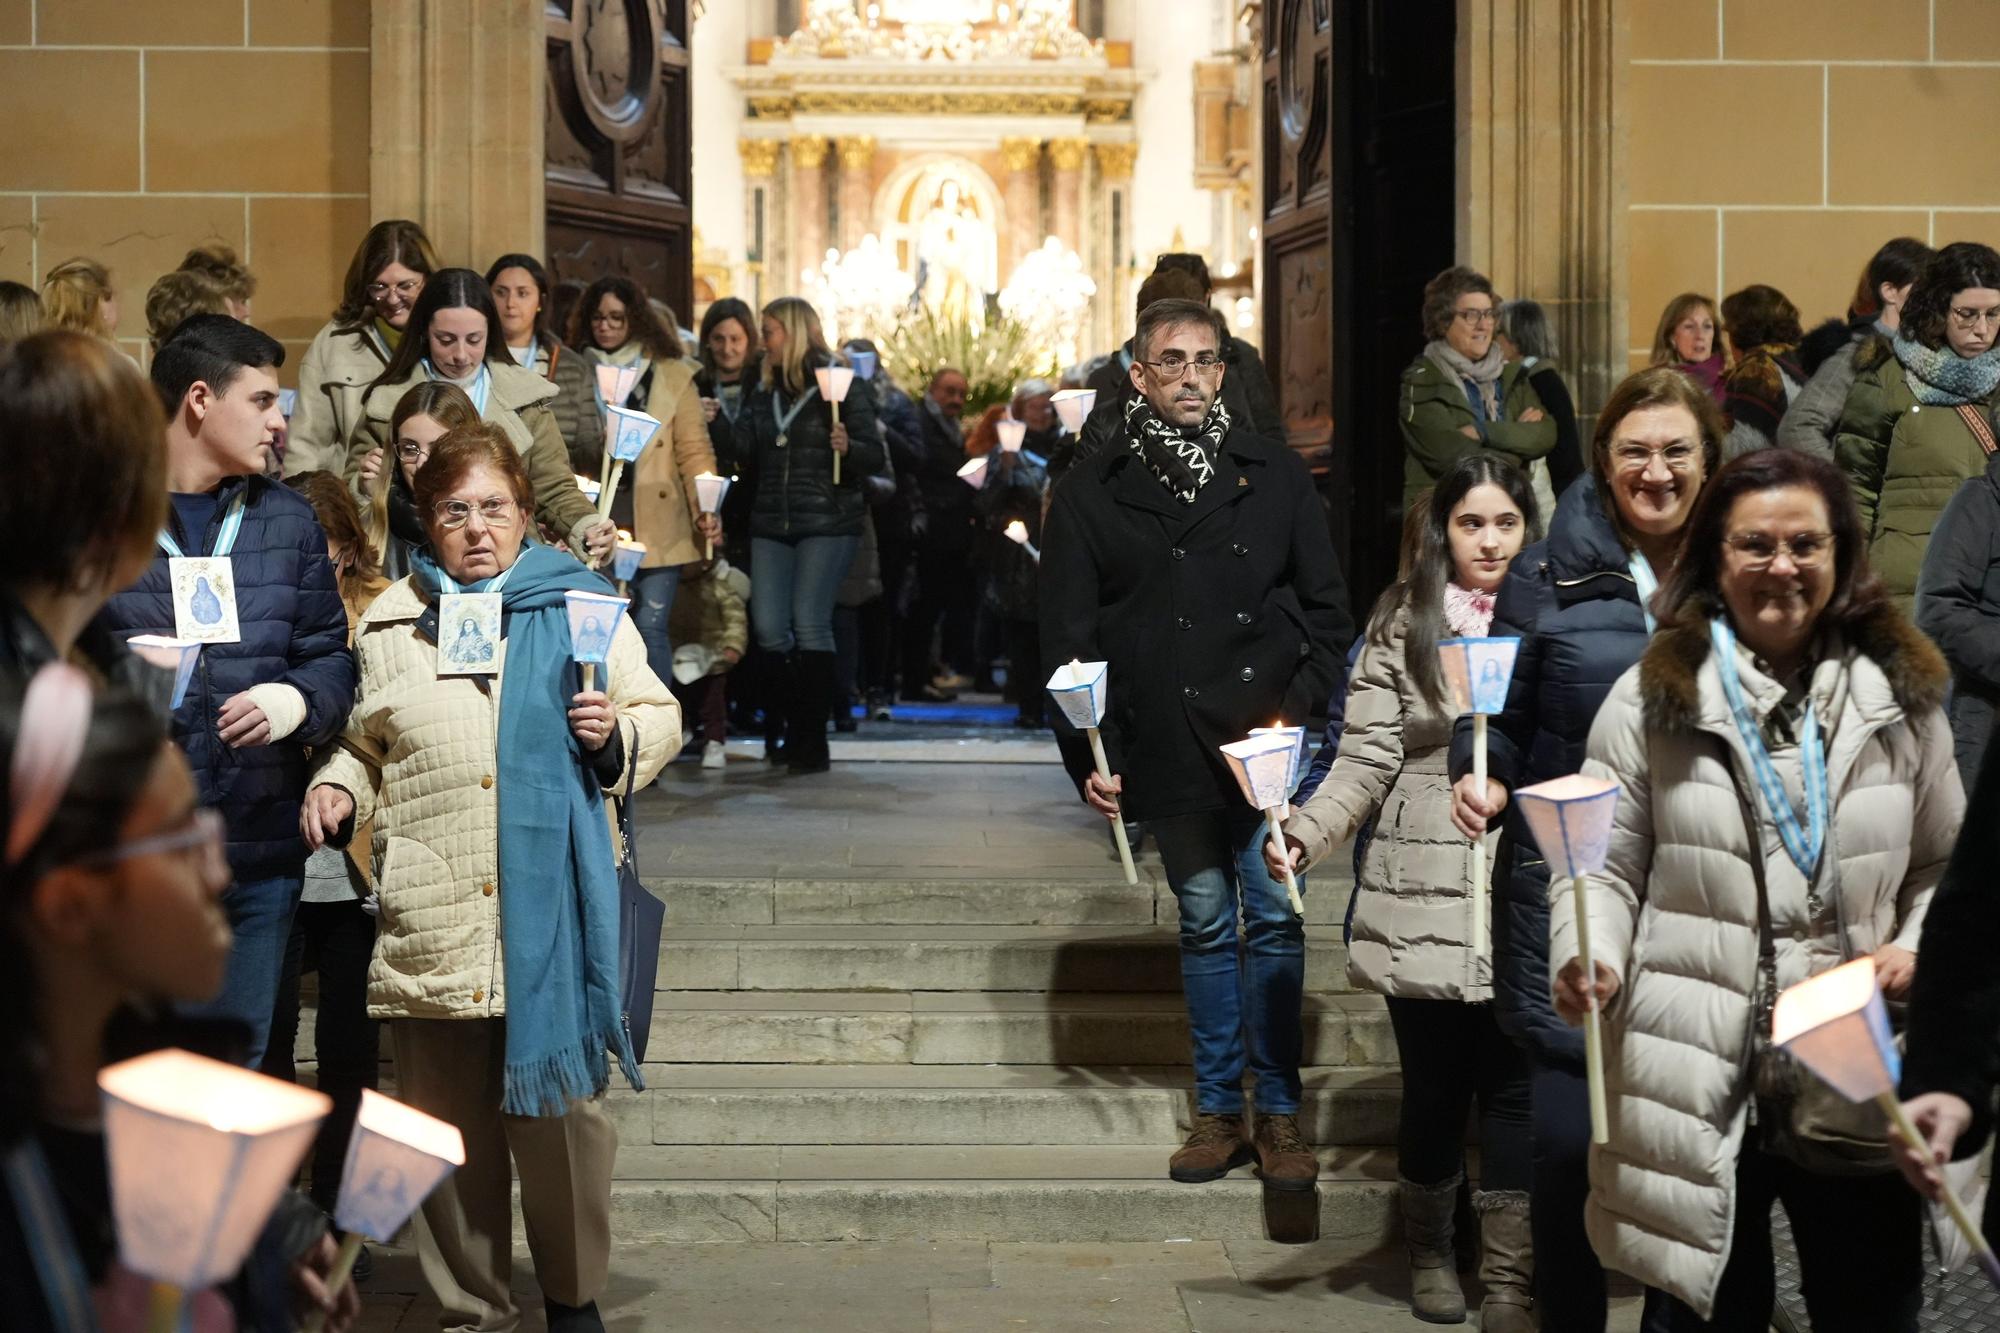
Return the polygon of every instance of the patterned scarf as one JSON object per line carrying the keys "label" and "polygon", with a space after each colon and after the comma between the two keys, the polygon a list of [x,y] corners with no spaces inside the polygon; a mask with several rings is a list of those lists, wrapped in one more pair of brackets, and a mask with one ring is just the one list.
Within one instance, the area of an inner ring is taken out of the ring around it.
{"label": "patterned scarf", "polygon": [[1496,601],[1496,592],[1469,589],[1449,581],[1444,588],[1443,614],[1447,624],[1454,633],[1462,637],[1486,637],[1489,631]]}
{"label": "patterned scarf", "polygon": [[1904,369],[1906,383],[1920,404],[1954,406],[1985,400],[2000,384],[2000,345],[1972,358],[1962,358],[1946,343],[1935,349],[1908,338],[1899,331],[1893,339],[1893,351]]}
{"label": "patterned scarf", "polygon": [[1125,420],[1128,444],[1162,484],[1182,504],[1192,504],[1200,491],[1214,476],[1214,458],[1230,428],[1230,417],[1219,396],[1212,403],[1206,416],[1192,436],[1185,435],[1159,418],[1143,396],[1134,395],[1125,406]]}
{"label": "patterned scarf", "polygon": [[1497,340],[1478,362],[1473,362],[1440,338],[1426,344],[1424,355],[1459,381],[1467,393],[1468,403],[1481,421],[1501,420],[1501,407],[1498,392],[1498,383],[1504,373],[1506,362]]}

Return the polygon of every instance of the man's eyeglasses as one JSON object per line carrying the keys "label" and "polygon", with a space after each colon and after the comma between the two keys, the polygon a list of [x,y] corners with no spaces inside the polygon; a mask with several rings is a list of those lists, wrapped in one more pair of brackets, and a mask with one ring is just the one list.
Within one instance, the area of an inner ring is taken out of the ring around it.
{"label": "man's eyeglasses", "polygon": [[1205,377],[1215,374],[1224,363],[1218,355],[1205,352],[1197,355],[1191,359],[1177,352],[1168,352],[1156,361],[1141,361],[1137,363],[1153,369],[1161,380],[1168,382],[1176,382],[1184,378],[1190,368]]}
{"label": "man's eyeglasses", "polygon": [[494,497],[475,504],[457,500],[440,501],[433,507],[439,526],[448,531],[461,529],[476,512],[487,527],[504,528],[513,526],[516,516],[516,501]]}
{"label": "man's eyeglasses", "polygon": [[1621,472],[1637,472],[1646,469],[1654,457],[1659,457],[1670,471],[1680,473],[1692,470],[1697,452],[1695,445],[1678,443],[1658,449],[1635,444],[1617,447],[1610,452],[1616,469]]}
{"label": "man's eyeglasses", "polygon": [[223,816],[217,811],[205,808],[194,810],[183,827],[116,845],[78,859],[80,865],[109,866],[134,857],[181,852],[197,852],[202,859],[204,870],[215,876],[227,877],[229,872],[225,847],[226,830]]}
{"label": "man's eyeglasses", "polygon": [[1746,570],[1754,572],[1767,569],[1781,552],[1789,555],[1794,566],[1800,569],[1816,568],[1826,560],[1834,548],[1833,534],[1822,532],[1810,532],[1795,535],[1787,540],[1774,538],[1764,533],[1740,533],[1727,536],[1726,544]]}
{"label": "man's eyeglasses", "polygon": [[407,299],[416,294],[424,283],[421,278],[403,280],[392,284],[377,282],[368,284],[364,290],[366,294],[371,300],[380,301],[392,291],[400,297]]}

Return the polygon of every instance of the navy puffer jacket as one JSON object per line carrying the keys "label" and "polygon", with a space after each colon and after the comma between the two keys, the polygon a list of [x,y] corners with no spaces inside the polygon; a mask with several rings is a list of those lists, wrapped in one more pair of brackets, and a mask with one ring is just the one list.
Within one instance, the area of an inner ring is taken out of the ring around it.
{"label": "navy puffer jacket", "polygon": [[[1490,635],[1522,638],[1506,709],[1489,722],[1489,775],[1510,790],[1579,771],[1593,720],[1618,677],[1639,660],[1649,639],[1626,551],[1588,475],[1562,494],[1546,540],[1528,547],[1513,561],[1498,594]],[[1493,880],[1493,966],[1496,1012],[1502,1027],[1540,1061],[1582,1069],[1582,1035],[1555,1015],[1550,998],[1548,872],[1515,802],[1510,804]],[[1455,781],[1473,767],[1470,715],[1458,719],[1449,766]]]}
{"label": "navy puffer jacket", "polygon": [[[192,766],[202,803],[219,809],[227,821],[230,865],[239,881],[298,873],[308,853],[298,833],[299,807],[308,776],[307,747],[329,743],[342,731],[353,702],[357,675],[347,644],[347,619],[327,553],[327,540],[308,501],[288,487],[260,478],[225,480],[209,531],[192,537],[181,531],[177,514],[169,519],[177,542],[190,553],[211,551],[232,499],[246,485],[250,490],[241,530],[231,555],[236,585],[241,642],[203,647],[182,705],[174,716],[173,734]],[[254,685],[281,682],[299,690],[308,715],[295,733],[272,745],[232,749],[221,743],[216,719],[225,700]],[[118,636],[175,631],[166,555],[157,551],[149,569],[132,587],[112,597],[98,623]]]}

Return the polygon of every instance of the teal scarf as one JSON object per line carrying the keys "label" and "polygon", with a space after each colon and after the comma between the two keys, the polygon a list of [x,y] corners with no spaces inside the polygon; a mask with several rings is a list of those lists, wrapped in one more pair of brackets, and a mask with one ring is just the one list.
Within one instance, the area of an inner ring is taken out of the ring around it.
{"label": "teal scarf", "polygon": [[[608,1086],[608,1052],[614,1052],[633,1087],[643,1087],[622,1016],[619,981],[619,886],[602,794],[569,727],[567,708],[581,681],[572,653],[564,593],[569,591],[612,592],[611,585],[562,550],[527,542],[501,590],[506,661],[501,687],[497,748],[499,881],[507,999],[503,1112],[528,1116],[561,1116],[570,1101],[595,1096]],[[412,582],[433,606],[421,623],[434,635],[440,569],[428,548],[412,553]],[[485,581],[464,586],[467,592],[485,591]]]}
{"label": "teal scarf", "polygon": [[2000,346],[1972,358],[1962,358],[1946,343],[1934,349],[1898,333],[1893,338],[1893,351],[1904,369],[1906,383],[1921,405],[1955,406],[1985,400],[2000,384]]}

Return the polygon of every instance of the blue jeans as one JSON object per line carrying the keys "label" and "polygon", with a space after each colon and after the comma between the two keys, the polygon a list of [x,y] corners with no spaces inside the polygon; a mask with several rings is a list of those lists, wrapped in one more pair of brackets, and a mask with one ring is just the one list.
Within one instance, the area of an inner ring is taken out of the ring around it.
{"label": "blue jeans", "polygon": [[[1256,1075],[1256,1107],[1263,1114],[1295,1114],[1300,1106],[1304,953],[1303,923],[1290,909],[1282,883],[1269,878],[1260,852],[1267,828],[1260,812],[1233,808],[1147,821],[1178,903],[1181,966],[1192,1040],[1198,1111],[1214,1114],[1240,1114],[1244,1108],[1242,1078],[1246,1063]],[[1237,916],[1243,919],[1240,947]]]}
{"label": "blue jeans", "polygon": [[631,583],[633,619],[647,651],[648,662],[654,673],[662,681],[671,680],[673,649],[669,636],[669,619],[681,574],[680,566],[641,569]]}
{"label": "blue jeans", "polygon": [[221,990],[214,999],[199,1005],[182,1006],[182,1012],[192,1017],[232,1019],[247,1025],[251,1039],[245,1062],[250,1069],[260,1068],[267,1047],[294,915],[304,885],[302,873],[238,882],[226,891],[221,901],[232,928],[233,941]]}
{"label": "blue jeans", "polygon": [[758,537],[752,540],[752,592],[750,613],[758,647],[783,655],[794,650],[831,653],[837,648],[831,622],[837,593],[861,544],[857,536],[811,537],[788,541]]}

